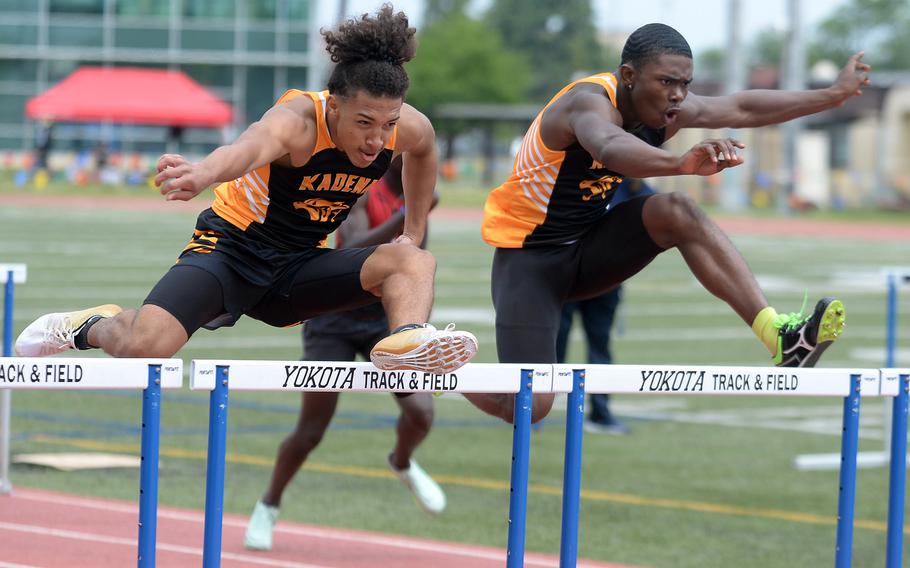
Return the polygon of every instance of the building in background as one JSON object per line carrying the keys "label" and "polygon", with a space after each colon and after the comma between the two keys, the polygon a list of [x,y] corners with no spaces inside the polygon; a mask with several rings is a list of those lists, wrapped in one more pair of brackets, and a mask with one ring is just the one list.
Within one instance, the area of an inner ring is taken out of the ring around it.
{"label": "building in background", "polygon": [[[262,114],[285,89],[318,87],[325,64],[315,17],[316,2],[311,0],[3,0],[0,4],[0,149],[26,150],[34,146],[37,126],[25,118],[24,109],[27,99],[40,94],[83,65],[149,67],[181,70],[234,107],[234,133]],[[54,131],[54,150],[90,148],[101,142],[137,152],[162,152],[175,133],[166,127],[103,125],[59,125]],[[189,128],[180,132],[181,152],[202,153],[223,142],[224,133],[218,130]]]}

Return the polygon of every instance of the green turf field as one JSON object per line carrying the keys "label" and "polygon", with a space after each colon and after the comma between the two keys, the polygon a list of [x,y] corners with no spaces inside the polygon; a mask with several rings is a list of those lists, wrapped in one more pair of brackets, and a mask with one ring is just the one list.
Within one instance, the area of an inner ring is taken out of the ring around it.
{"label": "green turf field", "polygon": [[[831,565],[834,553],[837,477],[835,472],[798,473],[791,465],[796,454],[839,451],[841,401],[817,399],[622,397],[615,397],[613,409],[630,423],[634,434],[621,438],[589,435],[585,437],[580,552],[583,557],[658,567],[759,567]],[[396,406],[389,395],[344,395],[334,425],[286,494],[281,518],[312,523],[373,530],[505,547],[512,429],[480,414],[456,395],[437,400],[436,428],[418,454],[422,466],[444,484],[450,507],[436,519],[422,515],[383,465],[393,439]],[[79,308],[105,302],[136,306],[190,237],[193,215],[4,206],[0,211],[0,262],[28,263],[28,283],[17,288],[16,331],[44,312]],[[812,304],[819,295],[838,292],[849,310],[846,336],[821,360],[824,366],[880,366],[884,358],[885,296],[879,267],[910,264],[908,243],[819,238],[733,237],[779,311],[798,310],[806,290]],[[769,358],[744,324],[695,282],[675,252],[660,258],[627,286],[614,348],[618,363],[766,364]],[[135,452],[139,444],[140,393],[62,393],[22,391],[13,396],[13,452],[93,450]],[[454,322],[476,333],[482,345],[477,361],[495,361],[488,276],[491,250],[481,243],[476,223],[439,221],[432,226],[430,246],[439,262],[435,324]],[[299,398],[269,393],[244,393],[231,396],[225,511],[246,515],[266,484],[276,446],[295,421]],[[160,503],[202,509],[208,397],[185,390],[164,395]],[[558,408],[533,436],[527,549],[555,554],[559,547],[564,412]],[[198,333],[178,356],[184,358],[294,359],[301,353],[298,329],[274,329],[245,318],[234,329]],[[863,470],[859,477],[855,562],[858,567],[884,565],[887,478],[885,470]],[[64,473],[17,465],[11,471],[15,484],[134,500],[138,491],[138,472]],[[861,450],[880,449],[882,402],[864,400]],[[910,291],[903,294],[900,363],[910,366]],[[584,358],[583,338],[576,330],[570,355],[575,362]]]}

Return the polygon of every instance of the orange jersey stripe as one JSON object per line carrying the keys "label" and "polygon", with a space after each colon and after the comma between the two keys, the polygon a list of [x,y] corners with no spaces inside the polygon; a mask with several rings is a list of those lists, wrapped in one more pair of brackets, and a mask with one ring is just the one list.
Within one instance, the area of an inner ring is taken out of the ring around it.
{"label": "orange jersey stripe", "polygon": [[265,165],[234,180],[220,184],[215,190],[216,198],[212,206],[213,210],[221,217],[227,220],[240,229],[245,229],[253,222],[264,223],[269,204],[269,196],[268,183],[270,172],[270,165]]}
{"label": "orange jersey stripe", "polygon": [[507,248],[519,248],[524,246],[527,238],[545,223],[556,223],[550,217],[554,193],[577,192],[580,196],[581,188],[574,176],[565,176],[564,166],[567,150],[552,150],[545,145],[540,132],[540,126],[544,112],[557,100],[578,83],[594,83],[603,87],[615,107],[616,101],[616,79],[610,72],[584,78],[569,84],[556,94],[538,114],[525,135],[509,179],[491,192],[485,204],[482,234],[485,241],[493,246]]}

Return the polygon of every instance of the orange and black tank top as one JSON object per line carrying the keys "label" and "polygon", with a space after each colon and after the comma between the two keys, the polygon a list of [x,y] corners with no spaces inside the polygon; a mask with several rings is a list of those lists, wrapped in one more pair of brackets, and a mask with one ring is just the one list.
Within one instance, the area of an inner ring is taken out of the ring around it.
{"label": "orange and black tank top", "polygon": [[[571,243],[579,238],[606,212],[615,189],[622,180],[622,176],[604,167],[598,162],[577,142],[563,150],[552,150],[543,143],[540,128],[543,114],[554,102],[579,83],[591,83],[601,86],[612,104],[616,106],[616,78],[611,72],[587,77],[571,83],[554,96],[538,114],[525,135],[508,180],[493,190],[486,200],[482,230],[483,239],[490,245],[503,248],[520,248]],[[664,142],[665,131],[643,127],[629,132],[652,145],[659,146]]]}
{"label": "orange and black tank top", "polygon": [[316,145],[308,162],[301,167],[287,167],[272,163],[254,170],[234,180],[220,184],[215,190],[215,198],[212,208],[216,214],[242,230],[251,237],[280,249],[289,250],[319,246],[345,219],[354,203],[370,186],[384,175],[392,159],[397,135],[397,126],[388,143],[371,164],[364,168],[357,167],[333,144],[326,122],[326,100],[329,92],[306,92],[293,89],[285,93],[276,104],[282,104],[299,96],[308,96],[314,101],[317,133]]}

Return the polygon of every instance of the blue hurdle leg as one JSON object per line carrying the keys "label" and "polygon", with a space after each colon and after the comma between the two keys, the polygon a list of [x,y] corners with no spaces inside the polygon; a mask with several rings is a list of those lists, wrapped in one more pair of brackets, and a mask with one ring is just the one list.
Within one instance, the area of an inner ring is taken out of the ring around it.
{"label": "blue hurdle leg", "polygon": [[532,409],[532,394],[533,370],[523,370],[520,389],[516,396],[513,423],[513,440],[508,537],[507,568],[523,568],[524,564],[525,533],[526,525],[528,478],[530,440]]}
{"label": "blue hurdle leg", "polygon": [[[11,407],[11,390],[3,389],[0,393],[0,495],[12,492],[12,487],[9,478],[10,421]],[[14,274],[11,269],[7,274],[4,297],[3,332],[3,357],[11,357],[13,353],[13,316]]]}
{"label": "blue hurdle leg", "polygon": [[844,406],[839,496],[835,568],[848,568],[852,561],[852,553],[856,482],[861,380],[860,375],[854,374],[851,378],[851,386],[849,395],[844,399]]}
{"label": "blue hurdle leg", "polygon": [[4,302],[3,337],[4,337],[3,346],[3,357],[12,357],[13,313],[14,285],[14,272],[11,270],[8,271],[5,285]]}
{"label": "blue hurdle leg", "polygon": [[220,567],[222,534],[224,481],[225,475],[226,444],[228,409],[228,367],[219,365],[216,369],[216,383],[210,397],[210,404],[206,484],[203,568],[215,568]]}
{"label": "blue hurdle leg", "polygon": [[138,554],[137,564],[139,568],[150,568],[155,566],[157,517],[160,416],[161,382],[161,365],[148,365],[148,386],[143,392],[141,443],[141,455]]}
{"label": "blue hurdle leg", "polygon": [[578,534],[583,432],[584,409],[585,393],[584,386],[585,370],[573,370],[573,391],[568,395],[567,408],[563,497],[561,546],[560,551],[560,568],[575,568],[578,554]]}
{"label": "blue hurdle leg", "polygon": [[905,494],[908,415],[908,391],[910,391],[910,375],[901,374],[900,378],[898,395],[893,402],[889,492],[889,501],[886,567],[891,568],[900,568],[902,564]]}

